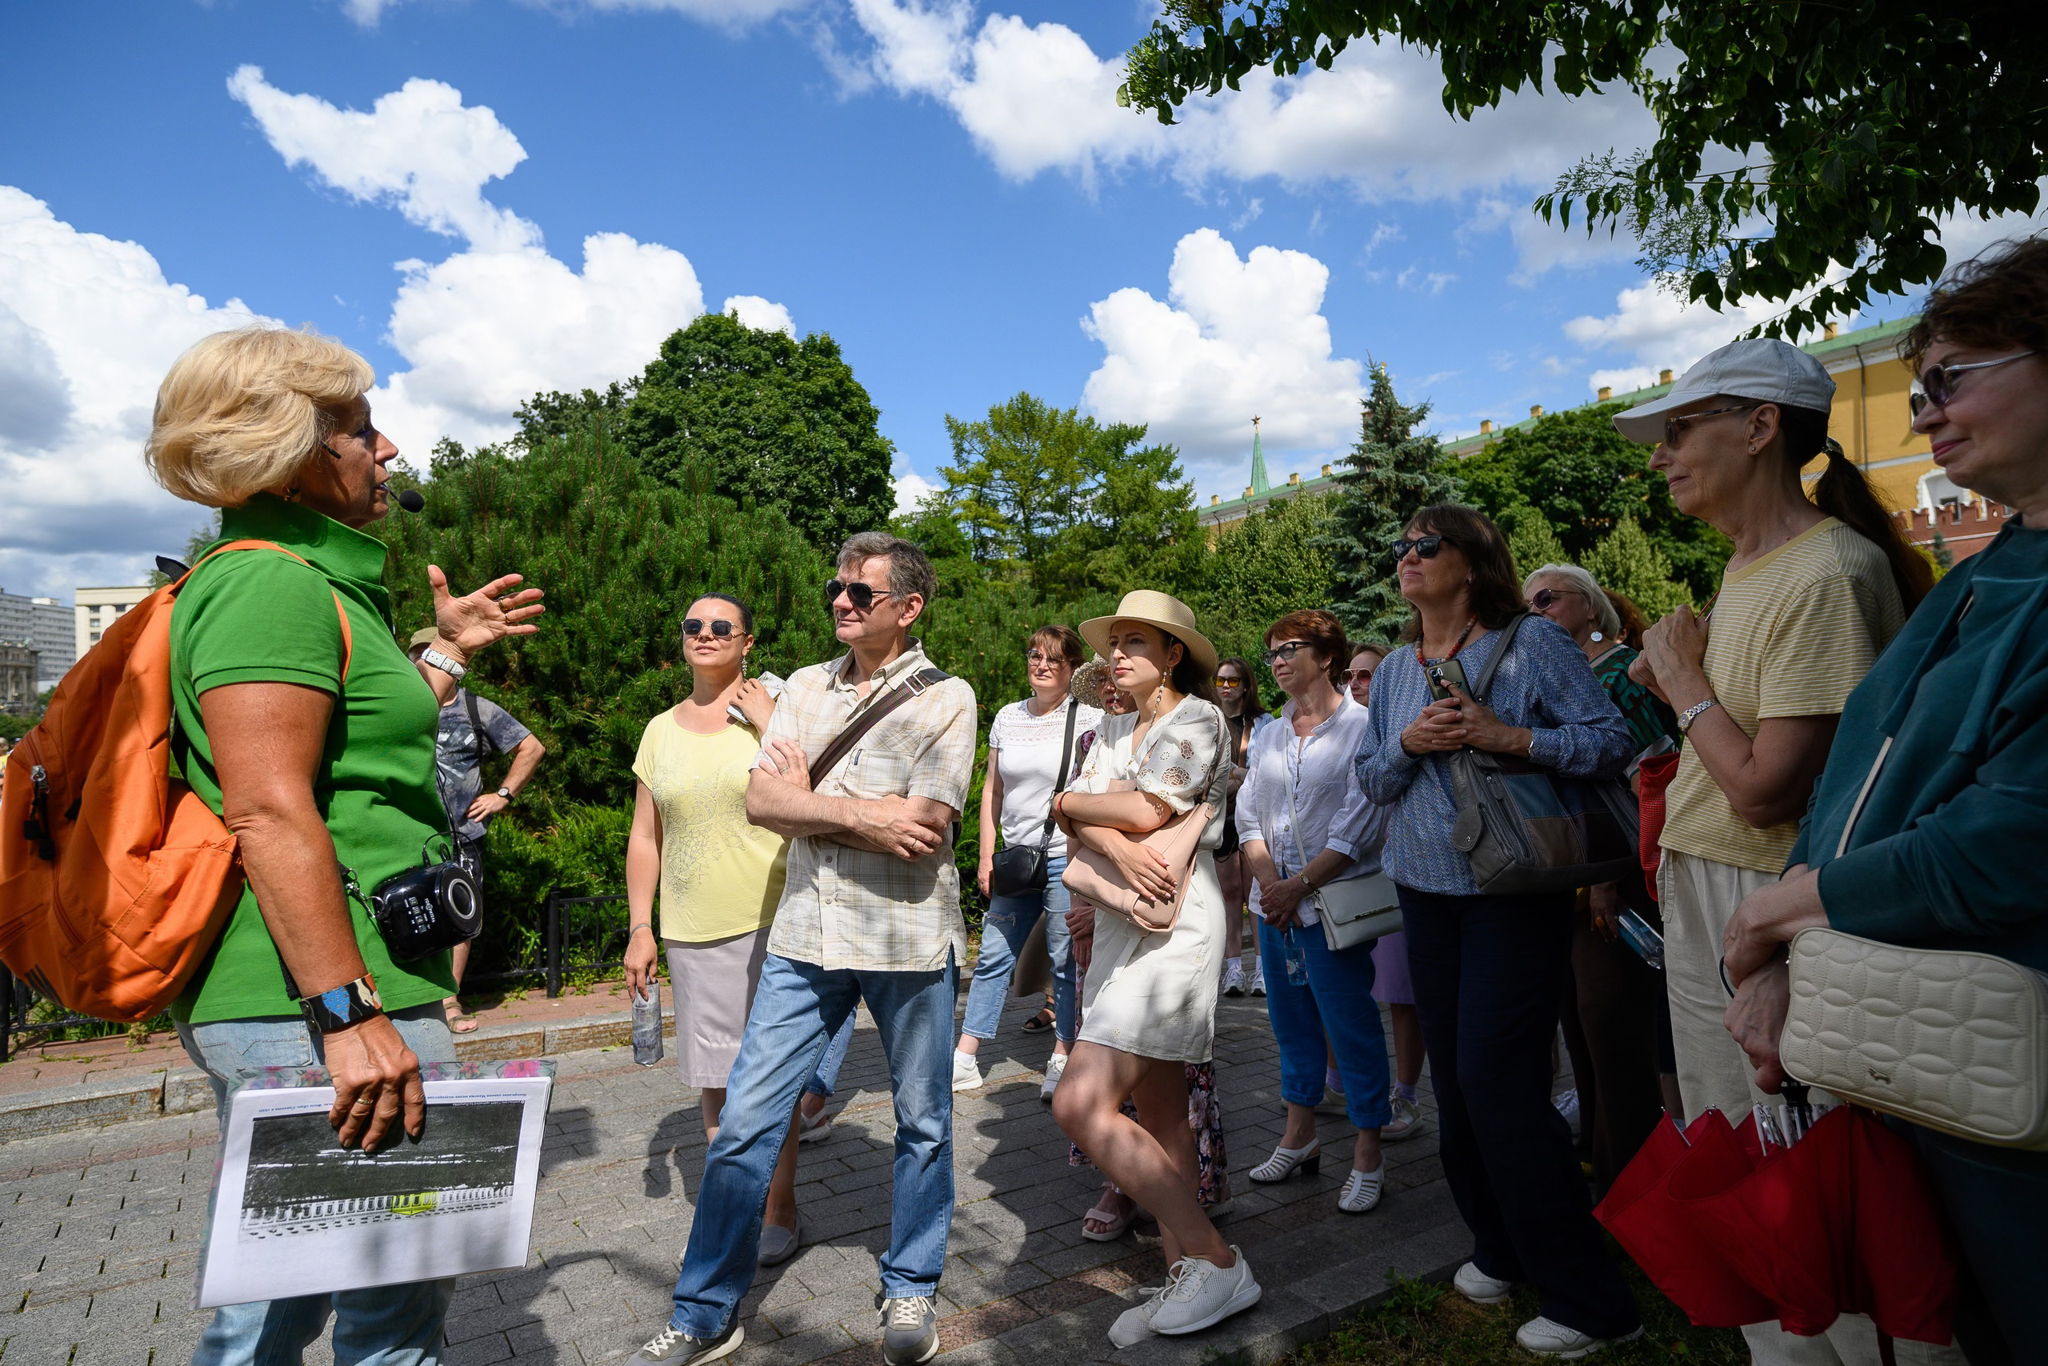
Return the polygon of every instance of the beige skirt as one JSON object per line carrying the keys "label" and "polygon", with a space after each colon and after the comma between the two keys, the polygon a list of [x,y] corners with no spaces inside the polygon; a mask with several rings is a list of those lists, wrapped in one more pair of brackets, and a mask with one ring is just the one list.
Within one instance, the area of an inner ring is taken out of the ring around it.
{"label": "beige skirt", "polygon": [[725,939],[694,943],[664,940],[675,1009],[675,1049],[681,1081],[688,1086],[724,1088],[739,1048],[765,957],[769,927]]}

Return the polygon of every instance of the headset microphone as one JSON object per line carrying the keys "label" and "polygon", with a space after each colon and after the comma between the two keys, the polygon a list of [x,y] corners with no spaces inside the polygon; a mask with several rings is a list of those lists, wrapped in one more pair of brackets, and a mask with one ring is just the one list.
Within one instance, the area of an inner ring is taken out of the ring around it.
{"label": "headset microphone", "polygon": [[399,506],[408,513],[418,513],[423,509],[425,501],[421,493],[413,489],[406,489],[399,492],[397,499]]}

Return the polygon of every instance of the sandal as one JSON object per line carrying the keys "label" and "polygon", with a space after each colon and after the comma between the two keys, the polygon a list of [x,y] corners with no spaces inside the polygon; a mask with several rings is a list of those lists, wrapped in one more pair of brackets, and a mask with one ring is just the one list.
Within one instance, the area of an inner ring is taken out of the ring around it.
{"label": "sandal", "polygon": [[[1084,1239],[1100,1242],[1110,1242],[1121,1238],[1129,1229],[1138,1215],[1138,1207],[1131,1201],[1120,1214],[1108,1208],[1106,1202],[1114,1196],[1106,1194],[1085,1214],[1081,1231]],[[1092,1220],[1107,1226],[1099,1230],[1089,1228],[1087,1223]]]}
{"label": "sandal", "polygon": [[1022,1025],[1022,1031],[1029,1033],[1036,1033],[1043,1032],[1052,1028],[1054,1023],[1054,1014],[1051,1006],[1046,1006]]}
{"label": "sandal", "polygon": [[458,998],[453,997],[444,999],[443,1006],[450,1032],[459,1035],[473,1033],[479,1028],[479,1021],[476,1015],[464,1011]]}

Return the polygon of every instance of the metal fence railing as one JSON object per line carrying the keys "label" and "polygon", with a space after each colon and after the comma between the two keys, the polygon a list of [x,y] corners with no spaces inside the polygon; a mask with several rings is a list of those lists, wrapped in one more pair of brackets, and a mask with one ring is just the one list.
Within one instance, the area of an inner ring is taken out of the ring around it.
{"label": "metal fence railing", "polygon": [[[584,896],[550,896],[547,901],[542,944],[543,962],[471,975],[464,986],[542,979],[549,997],[559,997],[568,976],[621,969],[628,935],[623,915],[600,913],[596,908],[625,902],[624,895]],[[22,1039],[48,1039],[67,1030],[89,1029],[88,1037],[112,1037],[124,1033],[129,1026],[53,1009],[31,986],[0,967],[0,1063],[9,1060]]]}

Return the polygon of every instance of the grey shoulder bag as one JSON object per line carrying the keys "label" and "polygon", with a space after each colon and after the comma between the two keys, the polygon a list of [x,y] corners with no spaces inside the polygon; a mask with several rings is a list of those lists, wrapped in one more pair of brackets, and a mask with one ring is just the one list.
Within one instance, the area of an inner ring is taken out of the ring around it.
{"label": "grey shoulder bag", "polygon": [[[992,860],[989,885],[992,897],[1024,896],[1045,888],[1048,880],[1049,847],[1056,822],[1049,807],[1038,843],[1031,845],[1010,845],[997,852]],[[1061,753],[1052,797],[1053,805],[1066,785],[1071,759],[1078,704],[1070,699],[1067,703],[1067,713]]]}
{"label": "grey shoulder bag", "polygon": [[[1319,923],[1328,948],[1334,952],[1369,943],[1384,935],[1399,932],[1404,926],[1395,886],[1382,871],[1329,882],[1310,894],[1316,904]],[[1300,823],[1295,804],[1293,785],[1290,781],[1288,792],[1290,816],[1298,849],[1300,844]],[[1307,858],[1314,858],[1304,849],[1299,849]]]}
{"label": "grey shoulder bag", "polygon": [[[1457,810],[1451,833],[1451,846],[1468,857],[1474,882],[1485,895],[1530,895],[1569,891],[1620,879],[1638,865],[1640,812],[1633,793],[1619,779],[1583,779],[1566,776],[1523,758],[1468,747],[1447,755]],[[1527,614],[1523,612],[1504,629],[1501,644],[1469,692],[1475,700],[1485,701],[1495,672],[1512,647]]]}

